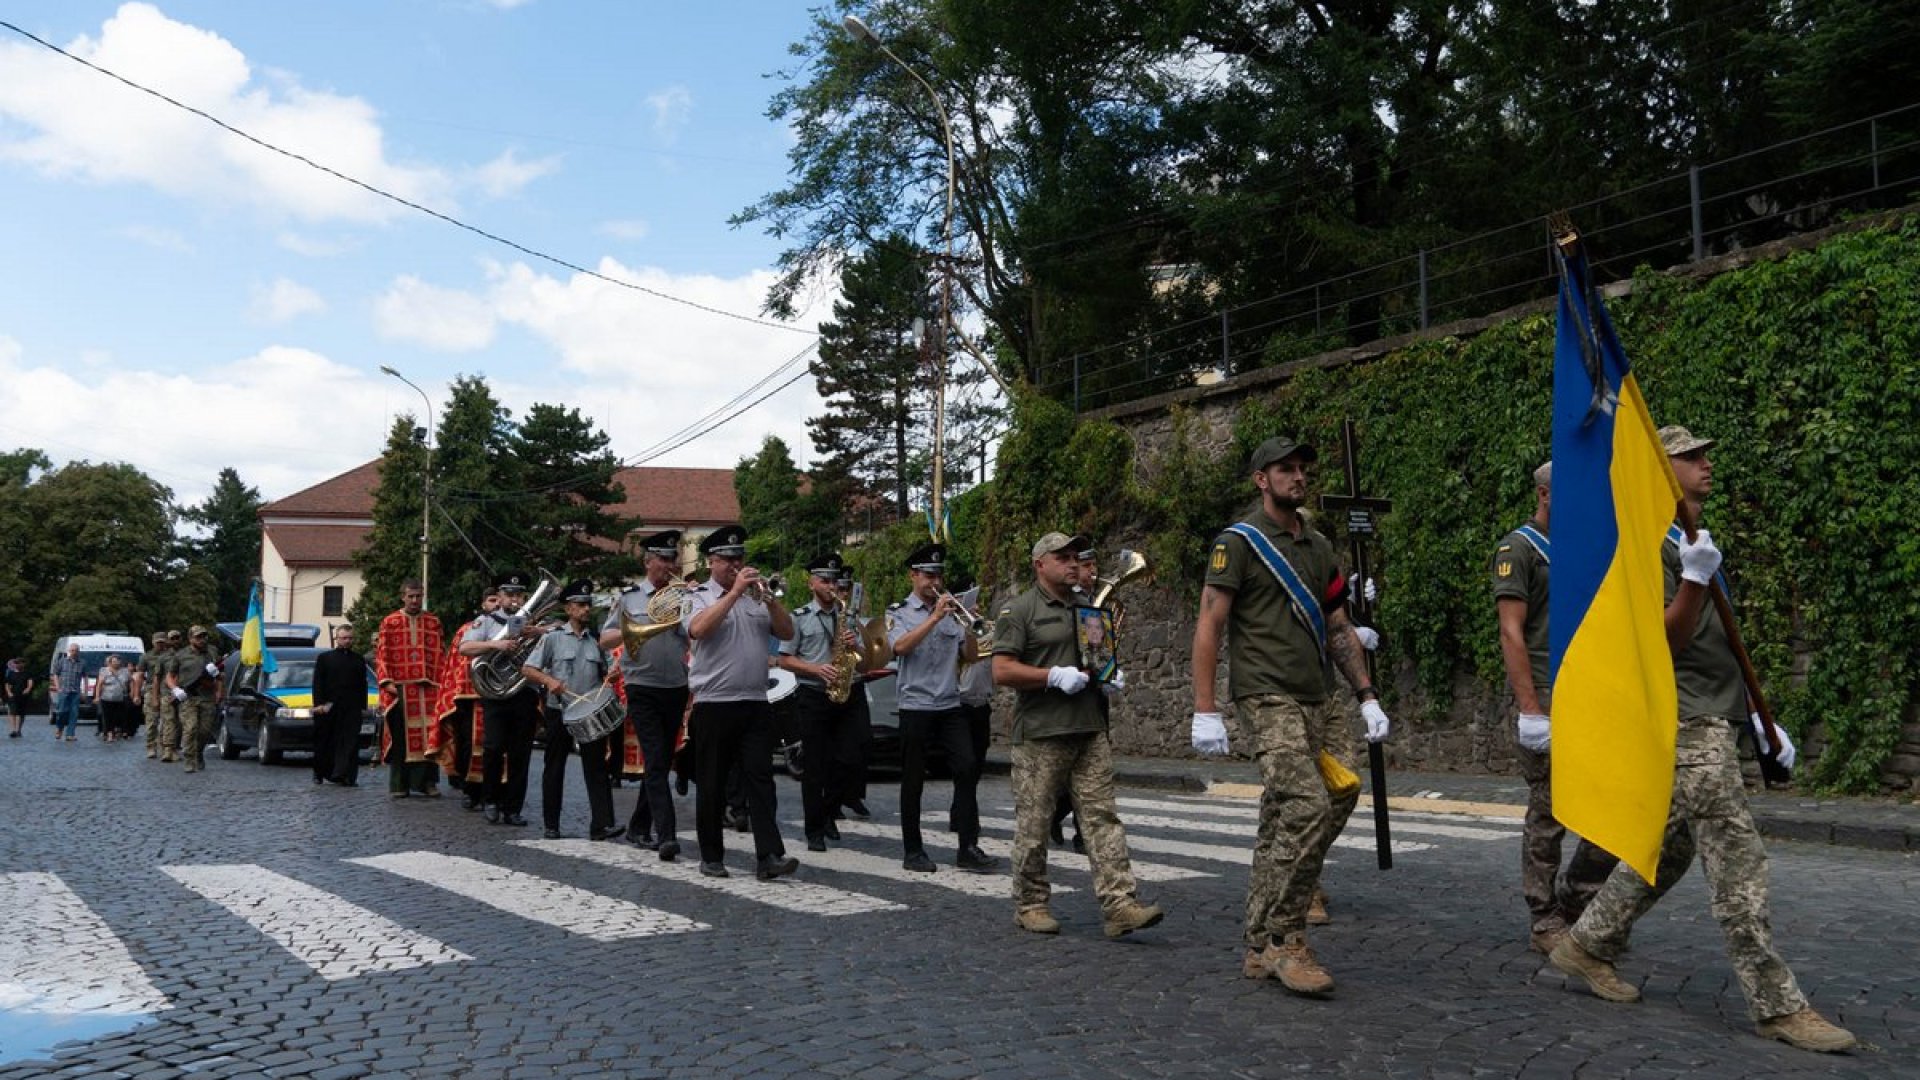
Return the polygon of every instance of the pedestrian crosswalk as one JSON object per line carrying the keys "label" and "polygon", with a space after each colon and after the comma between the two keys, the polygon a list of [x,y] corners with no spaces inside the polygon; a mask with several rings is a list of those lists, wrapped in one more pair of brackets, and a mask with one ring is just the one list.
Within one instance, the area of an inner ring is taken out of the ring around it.
{"label": "pedestrian crosswalk", "polygon": [[[150,1014],[172,1007],[154,971],[179,955],[153,927],[191,924],[195,918],[231,919],[243,939],[250,932],[328,982],[487,961],[481,942],[498,937],[497,930],[474,934],[472,919],[450,919],[429,927],[408,925],[407,914],[444,910],[432,897],[454,897],[523,924],[598,943],[695,935],[767,912],[798,918],[882,916],[947,903],[1010,904],[1011,884],[1005,872],[973,875],[946,865],[931,875],[902,868],[899,826],[879,820],[840,822],[841,839],[827,853],[797,851],[803,865],[798,879],[755,881],[747,852],[734,851],[732,877],[701,876],[694,858],[669,863],[627,844],[564,839],[482,842],[464,854],[412,849],[345,859],[322,874],[309,864],[273,866],[240,862],[161,865],[153,870],[181,888],[151,890],[162,904],[204,903],[212,915],[147,911],[133,928],[136,948],[61,875],[48,872],[0,873],[0,1011],[54,1014]],[[1139,880],[1162,883],[1160,901],[1178,905],[1180,888],[1241,887],[1258,826],[1258,803],[1240,798],[1130,795],[1117,800]],[[1396,852],[1417,855],[1441,844],[1517,839],[1518,823],[1397,813],[1394,824]],[[980,846],[991,855],[1007,857],[1015,822],[1003,797],[982,801]],[[1091,865],[1085,856],[1054,848],[1047,854],[1056,894],[1085,888]],[[934,849],[951,849],[944,812],[927,810],[922,822]],[[1372,849],[1370,821],[1357,813],[1340,845]]]}

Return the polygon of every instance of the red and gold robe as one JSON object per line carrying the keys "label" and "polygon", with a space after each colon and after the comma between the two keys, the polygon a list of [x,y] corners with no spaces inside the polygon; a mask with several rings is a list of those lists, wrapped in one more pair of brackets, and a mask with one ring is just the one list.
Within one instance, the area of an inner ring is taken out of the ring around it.
{"label": "red and gold robe", "polygon": [[[428,611],[412,617],[398,610],[381,621],[376,641],[375,668],[380,690],[380,706],[383,717],[390,714],[396,705],[400,706],[406,743],[405,762],[411,763],[431,762],[429,742],[435,722],[435,704],[441,671],[443,639],[439,618]],[[386,760],[390,751],[388,727],[382,723],[382,760]]]}
{"label": "red and gold robe", "polygon": [[443,663],[435,707],[437,722],[432,731],[429,750],[448,775],[452,776],[454,761],[454,728],[458,723],[471,725],[471,749],[466,775],[456,779],[476,784],[482,783],[483,704],[471,681],[471,658],[459,655],[459,644],[473,624],[471,620],[454,632]]}

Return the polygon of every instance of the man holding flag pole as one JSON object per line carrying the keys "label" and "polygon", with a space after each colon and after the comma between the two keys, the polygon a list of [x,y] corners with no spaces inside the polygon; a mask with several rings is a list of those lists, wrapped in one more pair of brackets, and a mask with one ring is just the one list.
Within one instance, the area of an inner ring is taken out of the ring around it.
{"label": "man holding flag pole", "polygon": [[[1552,672],[1553,806],[1561,822],[1623,860],[1548,959],[1606,1001],[1635,1002],[1642,995],[1613,968],[1635,921],[1677,882],[1698,850],[1712,893],[1712,908],[1758,1033],[1803,1049],[1830,1052],[1852,1049],[1855,1037],[1813,1011],[1772,942],[1768,913],[1765,850],[1746,803],[1732,725],[1743,722],[1758,689],[1745,680],[1724,595],[1706,603],[1722,558],[1709,533],[1692,527],[1712,486],[1705,441],[1676,426],[1657,430],[1590,278],[1577,234],[1563,217],[1553,223],[1561,278],[1554,383],[1555,561],[1549,631]],[[1683,527],[1671,537],[1677,503]]]}

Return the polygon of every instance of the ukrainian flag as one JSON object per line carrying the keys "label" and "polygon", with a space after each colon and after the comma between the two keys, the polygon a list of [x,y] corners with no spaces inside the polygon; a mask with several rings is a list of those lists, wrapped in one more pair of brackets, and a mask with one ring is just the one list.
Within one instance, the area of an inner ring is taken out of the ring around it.
{"label": "ukrainian flag", "polygon": [[1678,711],[1673,664],[1664,629],[1665,602],[1661,547],[1681,494],[1632,370],[1591,281],[1584,256],[1571,234],[1561,257],[1554,383],[1551,527],[1554,561],[1549,602],[1553,814],[1563,825],[1619,857],[1650,883],[1654,879],[1671,796]]}
{"label": "ukrainian flag", "polygon": [[240,647],[240,656],[243,664],[261,667],[266,672],[277,671],[277,663],[271,651],[265,647],[261,595],[261,582],[256,579],[252,585]]}

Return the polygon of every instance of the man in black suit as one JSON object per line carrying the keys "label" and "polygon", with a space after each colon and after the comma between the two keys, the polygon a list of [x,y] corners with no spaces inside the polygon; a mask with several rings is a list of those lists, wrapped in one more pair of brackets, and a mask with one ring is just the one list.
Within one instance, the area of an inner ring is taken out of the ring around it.
{"label": "man in black suit", "polygon": [[353,632],[351,625],[342,624],[332,629],[333,648],[316,658],[313,679],[314,721],[314,774],[316,783],[326,780],[342,786],[357,786],[358,742],[368,695],[366,659],[352,648]]}

